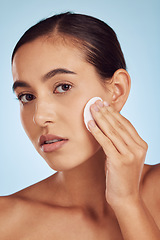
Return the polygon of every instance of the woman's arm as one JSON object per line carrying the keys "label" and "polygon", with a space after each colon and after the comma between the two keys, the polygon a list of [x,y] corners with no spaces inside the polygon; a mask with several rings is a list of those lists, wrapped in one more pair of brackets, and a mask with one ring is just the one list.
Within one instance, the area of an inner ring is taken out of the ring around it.
{"label": "woman's arm", "polygon": [[141,239],[150,240],[156,240],[160,239],[160,231],[156,223],[140,197],[137,199],[128,199],[114,208],[115,213],[120,226],[123,237],[126,240],[143,240]]}
{"label": "woman's arm", "polygon": [[[143,193],[144,201],[140,198],[136,200],[131,199],[116,207],[115,211],[118,220],[120,224],[121,229],[123,233],[124,239],[146,239],[144,240],[153,239],[160,239],[160,230],[159,232],[160,226],[160,164],[151,167],[149,171],[145,175],[143,179],[142,188],[141,192]],[[146,206],[150,204],[152,203],[150,207],[150,213]],[[156,234],[157,233],[156,237],[152,234]],[[144,200],[146,203],[145,205]]]}
{"label": "woman's arm", "polygon": [[91,121],[89,123],[89,127],[93,135],[102,147],[106,155],[106,199],[107,201],[113,209],[119,222],[123,237],[126,240],[160,240],[160,231],[156,223],[146,207],[141,197],[140,190],[140,182],[145,159],[148,146],[138,134],[130,122],[110,106],[104,105],[98,101],[90,108],[95,122]]}

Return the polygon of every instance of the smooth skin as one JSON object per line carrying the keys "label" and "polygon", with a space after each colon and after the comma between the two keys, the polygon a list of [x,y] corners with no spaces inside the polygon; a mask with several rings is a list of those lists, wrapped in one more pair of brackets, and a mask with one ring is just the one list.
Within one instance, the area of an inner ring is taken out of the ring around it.
{"label": "smooth skin", "polygon": [[[160,165],[150,166],[144,164],[148,145],[138,134],[130,122],[119,113],[127,100],[130,89],[130,78],[128,72],[122,69],[117,70],[110,81],[103,83],[93,66],[86,62],[82,52],[66,39],[57,38],[54,42],[47,38],[39,38],[30,43],[24,45],[17,51],[12,65],[14,82],[19,81],[26,83],[18,86],[15,90],[16,95],[19,96],[20,104],[21,118],[24,129],[38,152],[43,157],[50,167],[58,171],[54,175],[12,195],[0,198],[0,237],[5,240],[27,240],[48,239],[61,240],[65,239],[88,240],[143,240],[159,240],[160,236],[160,177]],[[59,150],[45,154],[39,144],[40,135],[52,134],[68,138],[68,142]],[[90,133],[86,128],[83,119],[84,107],[88,100],[96,96],[101,97],[104,102],[98,101],[90,107],[94,120],[89,122]],[[59,73],[54,76],[46,73],[59,68],[67,69],[75,73]]]}

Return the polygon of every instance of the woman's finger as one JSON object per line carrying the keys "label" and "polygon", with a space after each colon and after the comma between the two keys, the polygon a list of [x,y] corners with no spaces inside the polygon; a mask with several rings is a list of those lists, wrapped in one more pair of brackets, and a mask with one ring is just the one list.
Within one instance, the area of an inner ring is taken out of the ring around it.
{"label": "woman's finger", "polygon": [[95,121],[91,120],[88,122],[88,126],[91,132],[95,138],[99,143],[102,147],[104,151],[107,156],[115,156],[115,158],[118,153],[119,152],[112,142],[108,137],[103,134],[103,133],[96,124]]}
{"label": "woman's finger", "polygon": [[119,153],[123,154],[127,154],[129,150],[126,145],[126,144],[123,139],[118,132],[110,123],[105,115],[98,109],[97,109],[95,105],[92,105],[91,107],[91,111],[96,123],[97,127],[103,134],[103,138],[107,137],[113,145],[117,150]]}
{"label": "woman's finger", "polygon": [[[130,122],[130,121],[123,116],[112,107],[110,106],[109,106],[107,107],[102,108],[102,112],[105,111],[107,115],[108,113],[108,119],[113,126],[115,126],[115,123],[118,128],[119,128],[120,132],[123,132],[120,130],[123,130],[124,137],[126,137],[127,143],[129,139],[128,138],[129,136],[139,145],[145,148],[147,148],[147,143],[141,138],[136,130]],[[114,120],[115,118],[117,121],[117,122]]]}
{"label": "woman's finger", "polygon": [[[145,141],[140,137],[135,129],[131,123],[111,106],[107,106],[107,108],[104,104],[102,107],[102,103],[101,101],[97,101],[96,104],[99,109],[109,122],[113,128],[117,131],[128,147],[134,148],[138,144],[139,146],[145,148],[146,150],[148,146],[147,145]],[[99,104],[100,102],[100,106]]]}

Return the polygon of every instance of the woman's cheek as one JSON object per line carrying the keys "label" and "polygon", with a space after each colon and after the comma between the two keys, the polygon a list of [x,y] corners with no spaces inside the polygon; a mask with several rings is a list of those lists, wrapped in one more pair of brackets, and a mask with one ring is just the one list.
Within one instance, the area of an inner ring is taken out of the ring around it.
{"label": "woman's cheek", "polygon": [[31,113],[31,111],[26,111],[23,106],[22,106],[20,110],[20,116],[22,125],[26,133],[31,140],[32,140],[31,137],[32,139],[31,135],[34,133],[35,127],[35,125],[33,121],[33,117]]}

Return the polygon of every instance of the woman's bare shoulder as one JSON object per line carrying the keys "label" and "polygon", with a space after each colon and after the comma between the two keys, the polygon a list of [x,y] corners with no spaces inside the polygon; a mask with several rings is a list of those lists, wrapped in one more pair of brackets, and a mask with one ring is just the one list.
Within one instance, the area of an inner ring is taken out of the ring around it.
{"label": "woman's bare shoulder", "polygon": [[[58,219],[63,219],[65,213],[64,208],[55,205],[56,199],[52,203],[50,199],[54,199],[54,191],[57,187],[54,187],[54,179],[55,175],[41,181],[11,195],[7,196],[0,197],[0,236],[4,239],[21,239],[20,235],[28,236],[28,234],[35,235],[32,233],[32,229],[36,228],[38,232],[39,240],[41,237],[41,235],[46,234],[44,226],[46,224],[50,225]],[[52,227],[51,235],[59,230]],[[33,237],[30,239],[38,239]],[[50,190],[47,189],[52,189],[52,193]],[[24,239],[28,239],[27,237]]]}
{"label": "woman's bare shoulder", "polygon": [[[50,177],[43,180],[30,186],[23,189],[10,195],[6,196],[0,196],[0,224],[2,219],[2,221],[6,218],[7,220],[9,216],[17,216],[17,212],[19,214],[21,214],[21,210],[23,209],[23,211],[29,207],[27,206],[32,206],[36,204],[37,207],[39,203],[40,204],[45,204],[45,200],[47,200],[47,196],[45,195],[49,195],[47,187],[48,184],[49,186],[50,178],[54,179],[53,178],[55,177],[51,176]],[[53,190],[54,192],[54,187]]]}
{"label": "woman's bare shoulder", "polygon": [[[55,190],[57,187],[56,177],[57,173],[54,174],[38,182],[23,189],[11,195],[10,197],[17,199],[22,199],[28,201],[47,204],[48,199],[49,201],[50,196]],[[52,197],[53,199],[53,196]]]}
{"label": "woman's bare shoulder", "polygon": [[160,186],[160,164],[155,164],[157,165],[145,165],[144,168],[144,172],[143,176],[142,181],[143,190],[146,191],[152,191],[153,194],[155,195],[155,194],[160,197],[160,190],[159,192]]}
{"label": "woman's bare shoulder", "polygon": [[0,222],[2,217],[3,220],[3,213],[6,216],[11,215],[9,214],[13,213],[14,210],[18,202],[15,198],[13,198],[10,196],[1,196],[0,199]]}
{"label": "woman's bare shoulder", "polygon": [[[23,207],[19,204],[21,202],[17,199],[19,198],[14,198],[11,196],[1,196],[0,199],[0,236],[4,239],[9,239],[6,237],[13,237],[10,235],[16,231],[16,226],[14,223],[16,222],[20,215],[22,215],[22,211]],[[18,229],[17,230],[18,232]]]}
{"label": "woman's bare shoulder", "polygon": [[160,186],[160,164],[155,164],[157,165],[144,165],[144,168],[141,181],[141,189],[143,194],[149,201],[149,198],[152,202],[154,196],[154,200],[160,201],[160,190],[159,192]]}
{"label": "woman's bare shoulder", "polygon": [[142,185],[141,189],[143,201],[144,201],[148,209],[149,209],[157,224],[160,226],[160,164],[155,164],[157,165],[145,165],[145,169],[142,181]]}

